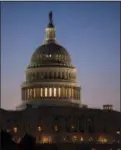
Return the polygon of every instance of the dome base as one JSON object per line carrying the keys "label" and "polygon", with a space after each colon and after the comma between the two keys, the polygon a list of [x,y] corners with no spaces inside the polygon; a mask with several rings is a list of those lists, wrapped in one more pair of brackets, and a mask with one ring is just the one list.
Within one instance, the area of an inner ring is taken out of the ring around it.
{"label": "dome base", "polygon": [[31,100],[24,102],[17,107],[16,108],[17,110],[26,109],[26,108],[29,104],[32,108],[37,108],[41,106],[71,106],[69,107],[73,106],[72,107],[74,106],[79,107],[80,105],[80,101],[78,100],[69,100],[65,99],[67,100]]}

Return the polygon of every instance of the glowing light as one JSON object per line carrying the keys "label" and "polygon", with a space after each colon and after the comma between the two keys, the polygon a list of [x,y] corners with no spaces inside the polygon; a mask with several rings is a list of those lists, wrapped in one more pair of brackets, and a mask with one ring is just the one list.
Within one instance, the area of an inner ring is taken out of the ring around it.
{"label": "glowing light", "polygon": [[83,141],[84,140],[82,136],[81,135],[80,141]]}
{"label": "glowing light", "polygon": [[120,131],[117,131],[116,134],[120,134]]}
{"label": "glowing light", "polygon": [[107,143],[108,139],[104,138],[106,137],[100,136],[98,140],[99,142],[103,143]]}
{"label": "glowing light", "polygon": [[13,130],[15,134],[17,131],[17,127],[14,127]]}
{"label": "glowing light", "polygon": [[52,141],[51,137],[49,136],[44,136],[42,139],[42,143],[51,143]]}
{"label": "glowing light", "polygon": [[42,129],[39,125],[38,130],[38,131],[42,131]]}
{"label": "glowing light", "polygon": [[58,131],[58,126],[57,125],[54,127],[55,131]]}
{"label": "glowing light", "polygon": [[74,142],[77,141],[77,135],[76,137],[74,134],[73,139]]}

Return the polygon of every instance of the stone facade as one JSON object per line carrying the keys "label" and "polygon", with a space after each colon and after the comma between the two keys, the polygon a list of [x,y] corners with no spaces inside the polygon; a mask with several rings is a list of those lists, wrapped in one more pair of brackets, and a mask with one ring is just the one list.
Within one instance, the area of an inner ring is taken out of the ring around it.
{"label": "stone facade", "polygon": [[102,143],[112,143],[116,142],[117,143],[121,142],[120,138],[121,136],[121,114],[120,112],[112,111],[108,111],[96,109],[83,108],[71,107],[47,106],[43,106],[36,108],[31,108],[33,107],[29,104],[25,110],[17,111],[8,111],[1,109],[0,112],[1,121],[0,123],[1,129],[4,129],[12,133],[16,141],[18,141],[23,137],[26,132],[36,137],[36,141],[39,143],[44,143],[65,142],[78,142],[83,143],[87,142]]}

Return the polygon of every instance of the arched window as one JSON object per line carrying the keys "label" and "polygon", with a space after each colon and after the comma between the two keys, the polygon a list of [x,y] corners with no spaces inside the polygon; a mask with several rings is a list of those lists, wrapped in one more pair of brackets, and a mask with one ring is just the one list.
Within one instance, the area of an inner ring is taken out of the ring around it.
{"label": "arched window", "polygon": [[45,72],[44,77],[46,80],[48,77],[48,76],[47,72]]}
{"label": "arched window", "polygon": [[40,78],[43,79],[43,72],[40,73]]}
{"label": "arched window", "polygon": [[69,88],[69,97],[71,97],[71,88]]}
{"label": "arched window", "polygon": [[53,89],[53,93],[54,95],[52,96],[56,97],[56,88]]}
{"label": "arched window", "polygon": [[40,97],[43,97],[43,88],[40,88]]}
{"label": "arched window", "polygon": [[43,89],[45,90],[45,97],[47,97],[48,96],[47,89],[48,88]]}
{"label": "arched window", "polygon": [[58,97],[62,96],[61,95],[61,88],[58,88]]}
{"label": "arched window", "polygon": [[64,74],[64,72],[62,72],[62,79],[65,79]]}
{"label": "arched window", "polygon": [[49,88],[49,97],[53,96],[52,95],[52,88]]}

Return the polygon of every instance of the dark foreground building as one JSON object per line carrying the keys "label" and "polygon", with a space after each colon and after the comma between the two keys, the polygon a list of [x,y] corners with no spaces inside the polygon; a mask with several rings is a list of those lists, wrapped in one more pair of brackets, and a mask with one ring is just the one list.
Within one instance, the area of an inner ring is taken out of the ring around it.
{"label": "dark foreground building", "polygon": [[30,63],[26,70],[26,80],[22,83],[21,87],[22,99],[22,104],[18,106],[16,111],[12,111],[0,109],[0,119],[1,117],[0,125],[1,129],[5,129],[6,131],[11,132],[15,141],[18,142],[22,139],[25,133],[28,133],[36,137],[36,143],[60,143],[64,142],[91,143],[121,143],[121,113],[113,110],[111,105],[104,105],[104,109],[94,109],[88,108],[82,105],[81,98],[81,88],[77,81],[76,74],[76,68],[72,65],[70,56],[66,49],[57,42],[55,38],[55,29],[52,18],[52,14],[50,11],[49,18],[49,23],[46,29],[46,38],[43,45],[39,46],[36,50],[32,56]]}

